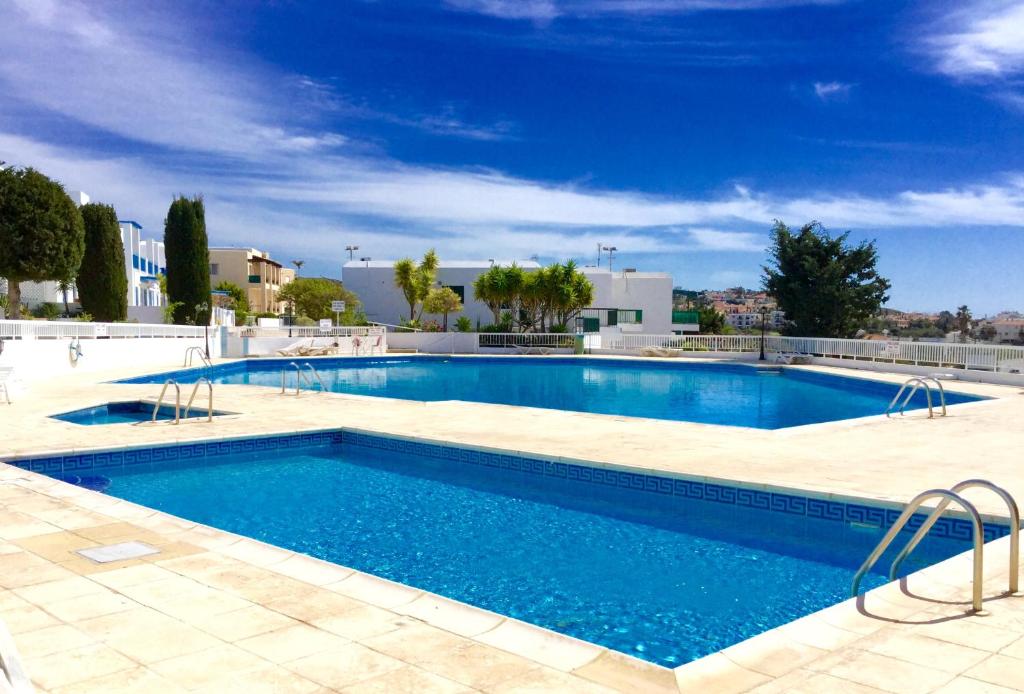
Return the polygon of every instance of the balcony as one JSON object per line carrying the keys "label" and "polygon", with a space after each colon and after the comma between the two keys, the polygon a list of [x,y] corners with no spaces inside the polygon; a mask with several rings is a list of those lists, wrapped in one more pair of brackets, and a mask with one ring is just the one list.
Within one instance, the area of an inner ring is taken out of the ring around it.
{"label": "balcony", "polygon": [[599,332],[601,327],[620,326],[640,326],[643,321],[643,312],[639,309],[588,308],[581,311],[577,319],[585,333],[594,332]]}

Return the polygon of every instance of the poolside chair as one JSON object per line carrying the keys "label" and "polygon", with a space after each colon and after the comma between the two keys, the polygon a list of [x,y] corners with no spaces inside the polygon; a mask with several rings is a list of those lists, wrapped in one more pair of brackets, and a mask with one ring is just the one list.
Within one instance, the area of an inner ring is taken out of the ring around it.
{"label": "poolside chair", "polygon": [[3,392],[4,399],[7,405],[11,403],[10,396],[10,384],[13,380],[14,367],[0,367],[0,388]]}
{"label": "poolside chair", "polygon": [[368,351],[371,356],[376,352],[383,354],[383,335],[378,335],[374,341],[368,345]]}
{"label": "poolside chair", "polygon": [[[304,339],[296,342],[284,348],[277,350],[276,353],[281,356],[305,356],[301,350],[305,347],[306,340]],[[310,340],[310,346],[312,346],[312,340]]]}
{"label": "poolside chair", "polygon": [[551,348],[544,346],[535,346],[513,345],[513,347],[518,354],[527,355],[535,354],[546,355],[550,354]]}

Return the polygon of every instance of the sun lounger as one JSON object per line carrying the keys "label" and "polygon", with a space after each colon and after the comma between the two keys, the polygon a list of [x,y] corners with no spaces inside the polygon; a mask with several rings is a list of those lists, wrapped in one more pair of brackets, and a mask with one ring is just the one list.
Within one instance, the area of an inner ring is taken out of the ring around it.
{"label": "sun lounger", "polygon": [[540,346],[513,345],[514,348],[518,354],[525,355],[537,354],[544,355],[548,355],[551,351],[551,347]]}
{"label": "sun lounger", "polygon": [[10,404],[10,385],[13,380],[14,367],[0,367],[0,390],[2,390],[4,398],[7,404]]}

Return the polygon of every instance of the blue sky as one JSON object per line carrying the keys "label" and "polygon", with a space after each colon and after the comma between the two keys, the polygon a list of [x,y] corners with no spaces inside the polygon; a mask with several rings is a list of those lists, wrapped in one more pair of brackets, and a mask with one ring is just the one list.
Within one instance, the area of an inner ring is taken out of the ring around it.
{"label": "blue sky", "polygon": [[890,306],[931,311],[968,303],[977,314],[1024,306],[1024,0],[918,0],[355,0],[332,2],[192,1],[157,3],[14,0],[0,6],[0,160],[36,167],[132,218],[156,236],[174,193],[204,194],[212,244],[261,246],[280,260],[305,259],[307,273],[338,276],[349,243],[375,259],[420,255],[431,245],[447,258],[572,258],[592,264],[597,242],[619,247],[616,265],[670,271],[682,287],[757,286],[773,218],[795,225],[815,219],[856,239],[878,239],[882,270],[893,282]]}

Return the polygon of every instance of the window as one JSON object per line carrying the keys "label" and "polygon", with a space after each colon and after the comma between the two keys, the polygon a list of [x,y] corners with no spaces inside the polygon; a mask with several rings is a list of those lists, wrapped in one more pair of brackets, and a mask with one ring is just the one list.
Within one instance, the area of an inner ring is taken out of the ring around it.
{"label": "window", "polygon": [[219,273],[219,264],[217,263],[211,263],[210,266],[210,274],[213,275],[218,275]]}
{"label": "window", "polygon": [[465,303],[465,287],[462,285],[454,286],[448,285],[444,285],[458,295],[460,302]]}

